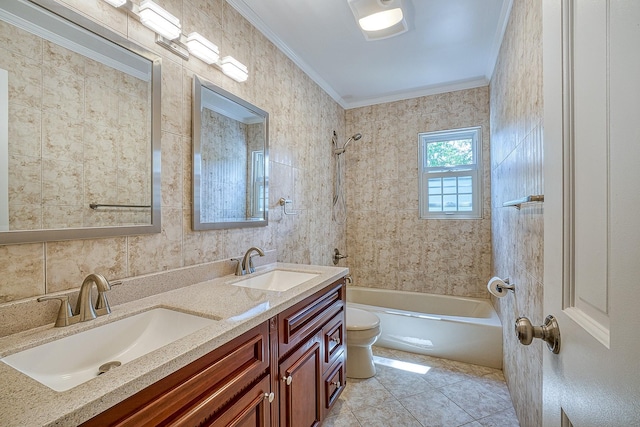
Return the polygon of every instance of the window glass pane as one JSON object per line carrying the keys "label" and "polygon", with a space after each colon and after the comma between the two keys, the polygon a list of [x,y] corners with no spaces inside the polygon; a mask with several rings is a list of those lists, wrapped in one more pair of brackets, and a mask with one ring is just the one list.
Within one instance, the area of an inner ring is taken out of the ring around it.
{"label": "window glass pane", "polygon": [[434,178],[428,180],[428,193],[431,194],[441,194],[442,190],[441,188],[442,182],[440,178]]}
{"label": "window glass pane", "polygon": [[468,139],[448,140],[427,143],[426,164],[427,167],[451,167],[459,165],[469,165],[474,163],[473,148],[473,140],[469,137]]}
{"label": "window glass pane", "polygon": [[457,197],[454,193],[453,195],[444,195],[443,198],[443,211],[457,211]]}
{"label": "window glass pane", "polygon": [[472,199],[472,195],[470,194],[463,194],[458,196],[458,210],[461,211],[471,211],[473,210]]}
{"label": "window glass pane", "polygon": [[466,176],[462,177],[458,177],[458,192],[461,194],[468,194],[472,193],[472,177],[470,176]]}
{"label": "window glass pane", "polygon": [[429,196],[429,211],[432,212],[438,212],[442,211],[442,201],[441,196]]}
{"label": "window glass pane", "polygon": [[446,194],[455,194],[457,191],[457,182],[456,184],[457,178],[455,177],[447,177],[449,178],[444,178],[442,179],[443,183],[443,193]]}

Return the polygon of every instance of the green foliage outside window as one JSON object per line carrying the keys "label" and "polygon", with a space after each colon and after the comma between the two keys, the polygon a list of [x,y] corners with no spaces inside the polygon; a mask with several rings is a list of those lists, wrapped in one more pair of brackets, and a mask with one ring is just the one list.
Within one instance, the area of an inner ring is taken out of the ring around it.
{"label": "green foliage outside window", "polygon": [[429,142],[427,145],[427,167],[451,167],[461,165],[474,164],[473,155],[473,141],[470,139],[463,139],[461,140],[447,140],[439,142]]}

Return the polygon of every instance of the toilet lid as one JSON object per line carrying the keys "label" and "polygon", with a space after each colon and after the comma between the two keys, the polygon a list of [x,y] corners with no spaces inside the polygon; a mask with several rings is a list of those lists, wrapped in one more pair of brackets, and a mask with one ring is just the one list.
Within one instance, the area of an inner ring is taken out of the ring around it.
{"label": "toilet lid", "polygon": [[356,308],[351,307],[347,307],[346,314],[347,330],[362,330],[371,329],[379,326],[380,321],[378,317],[374,314],[364,310]]}

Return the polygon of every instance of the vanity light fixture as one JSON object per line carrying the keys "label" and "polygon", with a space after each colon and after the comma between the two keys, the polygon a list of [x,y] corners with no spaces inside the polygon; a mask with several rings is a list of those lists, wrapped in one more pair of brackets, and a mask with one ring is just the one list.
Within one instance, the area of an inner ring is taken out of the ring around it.
{"label": "vanity light fixture", "polygon": [[219,47],[197,32],[192,32],[185,36],[181,31],[180,20],[151,0],[142,0],[139,6],[135,4],[130,0],[103,0],[113,6],[125,10],[129,13],[138,17],[141,23],[156,33],[156,43],[164,47],[185,60],[189,60],[190,54],[210,65],[214,65],[221,69],[224,74],[238,82],[245,82],[248,78],[248,68],[231,56],[226,56],[220,60]]}
{"label": "vanity light fixture", "polygon": [[140,4],[138,13],[141,23],[163,37],[170,40],[174,40],[180,37],[181,33],[181,28],[179,19],[155,3],[151,0],[143,0]]}
{"label": "vanity light fixture", "polygon": [[232,57],[230,56],[225,56],[220,62],[220,66],[224,74],[238,82],[243,82],[247,80],[248,76],[248,71],[247,67]]}
{"label": "vanity light fixture", "polygon": [[126,4],[127,0],[104,0],[108,3],[114,7],[118,8]]}
{"label": "vanity light fixture", "polygon": [[404,33],[408,28],[405,20],[402,0],[348,0],[349,5],[364,35],[367,40],[378,40],[383,39]]}
{"label": "vanity light fixture", "polygon": [[208,64],[213,64],[217,62],[219,58],[219,50],[217,46],[196,32],[191,32],[186,39],[186,44],[190,53]]}

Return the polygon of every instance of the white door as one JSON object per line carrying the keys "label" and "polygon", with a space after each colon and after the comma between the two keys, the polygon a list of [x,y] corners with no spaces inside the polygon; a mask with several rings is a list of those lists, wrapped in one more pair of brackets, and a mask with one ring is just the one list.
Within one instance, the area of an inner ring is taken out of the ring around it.
{"label": "white door", "polygon": [[544,0],[543,15],[545,198],[544,311],[557,319],[561,335],[560,354],[545,351],[543,363],[543,426],[640,426],[640,0]]}

